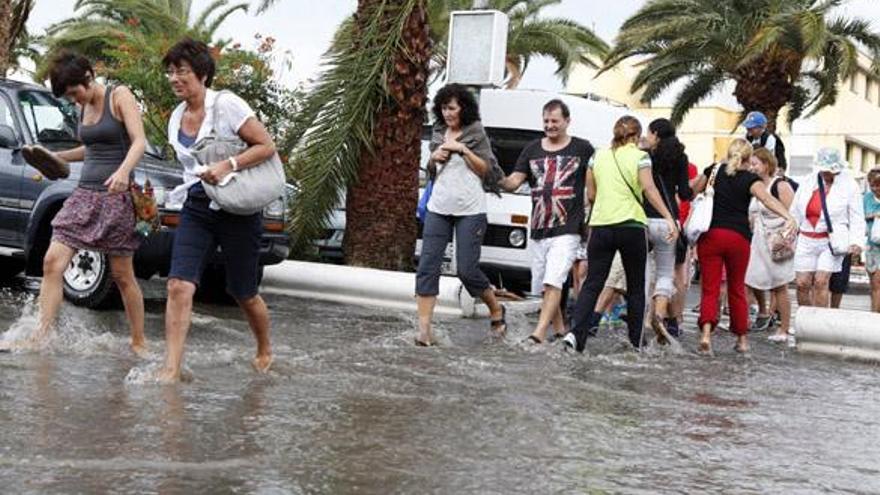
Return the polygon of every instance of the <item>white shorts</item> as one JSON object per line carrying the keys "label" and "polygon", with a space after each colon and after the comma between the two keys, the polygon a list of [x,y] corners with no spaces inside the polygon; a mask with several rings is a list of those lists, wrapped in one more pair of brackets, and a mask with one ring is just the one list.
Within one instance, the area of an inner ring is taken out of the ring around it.
{"label": "white shorts", "polygon": [[533,294],[542,294],[544,285],[547,285],[561,289],[567,279],[575,258],[581,239],[580,235],[574,234],[567,234],[538,240],[531,240],[529,244],[532,264],[531,268],[532,280],[531,288]]}
{"label": "white shorts", "polygon": [[843,255],[839,256],[833,255],[827,238],[815,239],[802,235],[798,237],[793,264],[795,272],[827,272],[834,273],[838,272],[842,269]]}

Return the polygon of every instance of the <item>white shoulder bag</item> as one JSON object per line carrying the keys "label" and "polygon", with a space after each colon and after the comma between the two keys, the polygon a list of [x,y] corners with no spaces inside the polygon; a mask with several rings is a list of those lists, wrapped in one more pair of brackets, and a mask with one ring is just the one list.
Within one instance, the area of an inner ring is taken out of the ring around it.
{"label": "white shoulder bag", "polygon": [[700,237],[707,232],[710,228],[712,220],[714,205],[714,187],[716,176],[721,164],[714,165],[705,190],[701,193],[692,201],[690,214],[684,227],[684,232],[690,245],[695,245]]}
{"label": "white shoulder bag", "polygon": [[[249,215],[259,212],[273,201],[281,197],[284,191],[285,173],[279,155],[276,153],[264,162],[229,174],[220,184],[214,185],[202,182],[208,196],[224,211],[240,215]],[[192,146],[192,154],[200,164],[206,165],[233,157],[246,149],[248,145],[237,136],[233,138],[221,138],[217,131],[217,106],[216,99],[213,110],[213,127],[211,132]],[[226,91],[222,91],[215,97],[219,99]]]}

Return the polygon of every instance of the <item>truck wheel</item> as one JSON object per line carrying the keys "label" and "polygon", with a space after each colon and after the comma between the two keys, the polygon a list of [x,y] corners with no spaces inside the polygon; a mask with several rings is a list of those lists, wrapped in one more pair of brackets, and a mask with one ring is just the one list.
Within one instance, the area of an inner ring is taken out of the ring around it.
{"label": "truck wheel", "polygon": [[109,308],[118,306],[120,301],[118,290],[112,280],[108,258],[105,254],[86,250],[78,250],[63,275],[63,290],[65,298],[75,305],[95,309]]}

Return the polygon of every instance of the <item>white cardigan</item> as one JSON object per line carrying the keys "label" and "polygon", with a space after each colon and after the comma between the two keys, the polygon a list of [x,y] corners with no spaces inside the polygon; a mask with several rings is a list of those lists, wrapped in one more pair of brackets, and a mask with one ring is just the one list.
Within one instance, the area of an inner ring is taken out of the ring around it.
{"label": "white cardigan", "polygon": [[[832,226],[835,231],[848,230],[850,244],[864,247],[866,236],[866,226],[863,202],[863,196],[859,186],[848,171],[844,170],[836,176],[826,198],[827,206]],[[827,232],[827,228],[824,213],[820,218],[815,227],[806,219],[806,210],[814,191],[818,189],[818,174],[814,173],[808,176],[801,182],[793,200],[790,211],[798,223],[800,231],[813,232]]]}

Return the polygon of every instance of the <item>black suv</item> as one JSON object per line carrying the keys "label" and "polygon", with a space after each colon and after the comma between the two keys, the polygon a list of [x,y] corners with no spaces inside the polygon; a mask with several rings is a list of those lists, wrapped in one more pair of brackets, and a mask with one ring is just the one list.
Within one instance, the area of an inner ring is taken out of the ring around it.
{"label": "black suv", "polygon": [[[44,87],[0,79],[0,280],[8,279],[24,270],[28,275],[41,276],[43,258],[51,238],[51,221],[78,183],[82,163],[71,163],[71,176],[65,180],[49,181],[22,159],[21,147],[26,144],[40,144],[52,150],[68,149],[79,145],[76,130],[78,115],[75,106],[64,100],[56,98]],[[166,194],[182,182],[182,170],[178,162],[165,160],[153,151],[148,151],[135,171],[136,182],[143,184],[148,177],[154,188],[159,205],[162,229],[148,238],[135,254],[134,263],[137,277],[167,276],[174,231],[179,221],[180,205],[169,204]],[[117,298],[106,258],[99,253],[81,250],[77,253],[64,275],[64,293],[66,298],[75,304],[88,307],[101,307],[113,303]],[[276,264],[287,258],[289,251],[289,240],[284,227],[285,201],[281,198],[263,210],[264,230],[261,246],[261,265]],[[222,297],[224,275],[220,253],[215,253],[211,266],[206,269],[202,289]]]}

